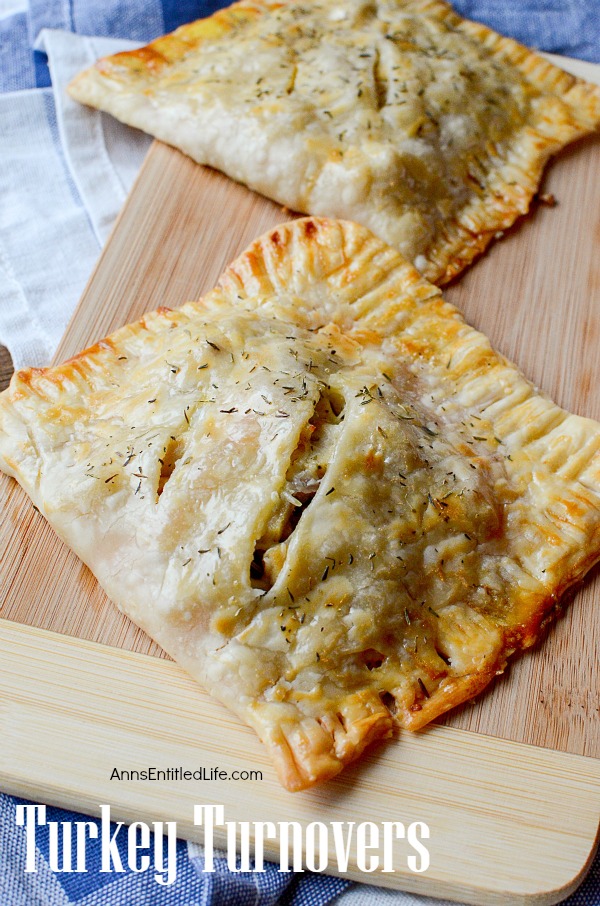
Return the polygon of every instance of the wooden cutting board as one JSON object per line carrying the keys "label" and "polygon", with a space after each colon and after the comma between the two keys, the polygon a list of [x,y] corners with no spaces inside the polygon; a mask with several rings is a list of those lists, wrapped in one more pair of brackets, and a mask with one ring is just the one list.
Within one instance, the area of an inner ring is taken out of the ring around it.
{"label": "wooden cutting board", "polygon": [[[555,903],[577,885],[592,857],[600,814],[600,577],[596,569],[540,646],[520,658],[477,702],[458,709],[442,725],[380,745],[339,778],[313,791],[292,795],[281,789],[256,737],[180,672],[158,647],[111,606],[86,568],[56,537],[16,483],[1,476],[0,549],[0,789],[97,814],[100,803],[110,803],[117,819],[176,820],[181,836],[203,839],[193,820],[193,804],[223,803],[227,821],[320,821],[423,821],[429,825],[431,865],[422,875],[408,870],[406,844],[398,843],[393,872],[361,873],[353,848],[347,875],[358,880],[481,904]],[[590,138],[565,151],[549,168],[543,191],[555,195],[557,206],[539,204],[446,293],[449,299],[537,384],[568,409],[600,420],[600,138]],[[58,362],[148,310],[164,305],[175,307],[209,289],[232,258],[263,231],[289,217],[290,213],[159,143],[154,144],[56,355]],[[142,783],[110,780],[112,769],[142,769],[149,766],[262,771],[263,780]],[[572,61],[568,67],[600,82],[600,68]],[[279,859],[278,846],[266,844],[267,854]],[[332,847],[328,871],[337,872]]]}

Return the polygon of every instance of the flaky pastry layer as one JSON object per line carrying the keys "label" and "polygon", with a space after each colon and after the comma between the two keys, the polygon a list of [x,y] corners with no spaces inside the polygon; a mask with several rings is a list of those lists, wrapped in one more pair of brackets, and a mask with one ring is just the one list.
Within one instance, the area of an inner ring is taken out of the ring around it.
{"label": "flaky pastry layer", "polygon": [[187,25],[141,49],[105,58],[78,76],[69,87],[73,97],[138,127],[295,211],[356,220],[403,253],[430,280],[441,285],[456,275],[501,232],[527,211],[549,157],[572,140],[597,128],[600,123],[600,89],[563,72],[533,52],[479,24],[464,20],[441,0],[319,0],[282,3],[271,0],[242,0],[208,18]]}
{"label": "flaky pastry layer", "polygon": [[163,309],[123,328],[59,367],[19,371],[0,398],[0,466],[20,482],[53,527],[90,567],[111,599],[207,688],[251,724],[269,748],[284,786],[294,791],[334,775],[374,740],[389,735],[395,725],[415,729],[481,690],[504,666],[511,653],[532,644],[568,589],[600,558],[600,424],[564,411],[539,392],[397,252],[354,223],[304,218],[281,226],[259,239],[226,270],[215,290],[176,311]]}

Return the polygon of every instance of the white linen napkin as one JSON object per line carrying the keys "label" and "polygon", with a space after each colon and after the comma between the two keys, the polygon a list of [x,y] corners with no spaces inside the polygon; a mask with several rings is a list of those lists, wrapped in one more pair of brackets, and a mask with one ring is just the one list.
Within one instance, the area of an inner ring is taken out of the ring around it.
{"label": "white linen napkin", "polygon": [[15,368],[47,365],[50,361],[149,146],[151,139],[103,114],[78,105],[66,95],[66,84],[78,72],[101,56],[138,46],[128,41],[78,36],[67,32],[43,30],[36,46],[47,51],[53,80],[52,89],[36,89],[0,95],[0,199],[0,342],[9,348]]}
{"label": "white linen napkin", "polygon": [[57,122],[62,149],[69,169],[98,241],[104,245],[152,140],[149,136],[135,129],[124,126],[111,116],[84,106],[70,98],[65,88],[74,76],[102,56],[137,47],[138,43],[121,40],[78,36],[71,32],[43,29],[35,46],[47,53],[53,88]]}

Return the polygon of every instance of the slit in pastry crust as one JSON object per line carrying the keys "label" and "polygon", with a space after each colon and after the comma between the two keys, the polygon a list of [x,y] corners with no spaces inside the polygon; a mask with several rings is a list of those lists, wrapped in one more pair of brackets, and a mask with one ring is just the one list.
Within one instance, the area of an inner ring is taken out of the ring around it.
{"label": "slit in pastry crust", "polygon": [[176,311],[163,309],[121,329],[60,367],[19,371],[0,398],[0,466],[20,482],[58,533],[90,567],[111,599],[208,689],[252,725],[269,749],[284,786],[295,791],[333,776],[372,741],[389,735],[396,725],[414,730],[484,688],[513,652],[533,644],[565,594],[600,557],[600,424],[564,411],[539,392],[398,253],[355,223],[305,218],[281,226],[260,238],[226,270],[215,290]]}
{"label": "slit in pastry crust", "polygon": [[168,143],[294,211],[356,220],[397,249],[430,280],[441,285],[456,276],[502,231],[528,210],[548,158],[565,145],[600,125],[600,89],[563,72],[533,52],[479,24],[461,18],[441,0],[322,0],[306,3],[242,0],[206,19],[188,24],[140,49],[105,58],[75,78],[69,89],[75,99],[110,113]]}

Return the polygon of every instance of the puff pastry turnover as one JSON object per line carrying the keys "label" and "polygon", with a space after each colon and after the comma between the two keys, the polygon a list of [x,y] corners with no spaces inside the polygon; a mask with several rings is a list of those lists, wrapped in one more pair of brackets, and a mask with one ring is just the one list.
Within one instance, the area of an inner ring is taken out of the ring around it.
{"label": "puff pastry turnover", "polygon": [[449,5],[437,0],[315,0],[309,3],[243,0],[209,18],[191,23],[139,50],[105,58],[71,82],[71,95],[155,136],[297,212],[354,219],[402,252],[428,279],[441,284],[460,272],[494,237],[527,211],[549,157],[567,143],[600,125],[600,91],[558,69],[524,47],[454,13]]}
{"label": "puff pastry turnover", "polygon": [[0,398],[0,466],[20,482],[56,530],[90,567],[112,600],[206,687],[253,726],[272,754],[283,784],[293,791],[334,775],[372,740],[389,735],[395,723],[413,730],[482,689],[516,650],[532,645],[565,591],[600,558],[600,425],[562,410],[539,392],[399,254],[357,224],[306,218],[281,226],[255,242],[226,272],[204,300],[147,315],[57,368],[21,370]]}

